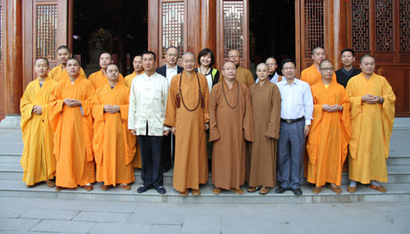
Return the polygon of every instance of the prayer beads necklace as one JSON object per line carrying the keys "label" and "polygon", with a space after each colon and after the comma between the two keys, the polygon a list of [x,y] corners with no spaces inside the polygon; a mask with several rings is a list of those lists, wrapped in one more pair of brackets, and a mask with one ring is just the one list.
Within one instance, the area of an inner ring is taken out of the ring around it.
{"label": "prayer beads necklace", "polygon": [[[222,84],[222,88],[224,97],[227,104],[231,109],[235,109],[237,107],[239,100],[239,83],[237,85],[237,98],[235,106],[233,107],[230,105],[227,99],[224,88],[224,84]],[[239,82],[237,81],[235,80],[234,82]]]}
{"label": "prayer beads necklace", "polygon": [[194,111],[198,108],[200,103],[201,103],[201,107],[204,108],[204,102],[201,90],[201,87],[198,74],[199,73],[195,72],[196,75],[199,88],[199,97],[198,102],[195,108],[193,109],[189,109],[186,105],[183,98],[181,90],[182,78],[182,73],[180,73],[180,77],[179,88],[177,96],[177,106],[179,109],[179,96],[181,97],[183,105],[184,105],[185,109],[187,109],[189,111]]}

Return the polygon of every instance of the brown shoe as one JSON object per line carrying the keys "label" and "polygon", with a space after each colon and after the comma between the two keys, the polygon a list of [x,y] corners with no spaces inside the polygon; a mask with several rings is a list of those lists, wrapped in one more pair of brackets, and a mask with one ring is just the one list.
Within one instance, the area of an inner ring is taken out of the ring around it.
{"label": "brown shoe", "polygon": [[231,189],[235,194],[242,195],[244,194],[244,191],[240,188],[238,189]]}
{"label": "brown shoe", "polygon": [[323,188],[323,186],[319,186],[321,187],[317,187],[313,188],[312,192],[315,194],[317,194],[321,192]]}
{"label": "brown shoe", "polygon": [[355,193],[357,189],[357,186],[353,187],[348,186],[347,191],[350,193]]}
{"label": "brown shoe", "polygon": [[56,186],[55,189],[57,191],[61,191],[65,188],[58,186]]}
{"label": "brown shoe", "polygon": [[259,192],[260,195],[265,195],[269,193],[269,189],[264,186],[263,185]]}
{"label": "brown shoe", "polygon": [[328,188],[337,194],[341,194],[342,192],[342,191],[339,186],[338,186],[334,184],[330,184],[328,187]]}
{"label": "brown shoe", "polygon": [[86,191],[92,191],[93,189],[93,185],[91,184],[89,185],[85,185],[84,188]]}
{"label": "brown shoe", "polygon": [[383,193],[387,192],[387,188],[386,190],[383,186],[379,185],[381,186],[376,186],[372,184],[369,184],[367,187]]}
{"label": "brown shoe", "polygon": [[186,197],[188,194],[188,190],[184,190],[186,191],[180,192],[180,196]]}
{"label": "brown shoe", "polygon": [[215,195],[219,195],[221,193],[221,189],[217,187],[216,186],[213,190],[213,194]]}
{"label": "brown shoe", "polygon": [[51,180],[47,180],[46,183],[46,185],[50,188],[55,187],[55,181]]}
{"label": "brown shoe", "polygon": [[127,191],[131,190],[131,186],[128,184],[120,184],[120,187],[125,190]]}
{"label": "brown shoe", "polygon": [[201,192],[199,188],[198,190],[192,189],[192,192],[193,196],[200,196],[201,194]]}
{"label": "brown shoe", "polygon": [[111,189],[111,185],[102,185],[101,188],[102,191],[106,191],[110,189]]}
{"label": "brown shoe", "polygon": [[256,186],[258,187],[250,187],[246,190],[250,193],[252,193],[257,191],[261,189],[261,186]]}

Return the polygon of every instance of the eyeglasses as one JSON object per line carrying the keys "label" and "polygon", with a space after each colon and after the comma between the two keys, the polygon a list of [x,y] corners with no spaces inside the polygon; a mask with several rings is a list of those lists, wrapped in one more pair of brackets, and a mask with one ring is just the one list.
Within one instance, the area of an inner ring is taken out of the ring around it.
{"label": "eyeglasses", "polygon": [[321,70],[329,72],[334,70],[334,68],[327,67],[329,68],[320,68]]}
{"label": "eyeglasses", "polygon": [[167,55],[170,57],[178,57],[178,55],[176,54],[172,54],[168,53]]}
{"label": "eyeglasses", "polygon": [[268,66],[271,66],[272,64],[272,66],[277,64],[275,63],[267,63]]}
{"label": "eyeglasses", "polygon": [[294,70],[296,68],[294,67],[283,67],[283,70]]}

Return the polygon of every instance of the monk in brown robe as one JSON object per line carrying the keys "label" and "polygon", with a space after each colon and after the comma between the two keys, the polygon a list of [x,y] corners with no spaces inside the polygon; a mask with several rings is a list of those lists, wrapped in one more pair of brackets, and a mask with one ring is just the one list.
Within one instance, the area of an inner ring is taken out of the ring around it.
{"label": "monk in brown robe", "polygon": [[67,62],[67,71],[69,78],[61,81],[55,86],[50,96],[50,120],[54,133],[54,153],[57,161],[56,172],[56,190],[60,191],[64,188],[75,188],[82,185],[88,192],[93,189],[92,183],[95,182],[95,166],[92,146],[93,136],[93,121],[91,112],[92,108],[91,100],[95,92],[93,85],[89,80],[83,78],[79,73],[80,69],[80,65],[78,60],[74,58],[70,58]]}
{"label": "monk in brown robe", "polygon": [[350,139],[350,103],[349,98],[343,86],[332,80],[332,76],[334,71],[333,63],[329,60],[325,59],[320,64],[320,68],[322,76],[322,80],[311,87],[314,105],[313,117],[309,139],[307,144],[307,148],[309,160],[307,171],[307,181],[316,185],[312,192],[316,194],[320,192],[326,183],[329,183],[329,189],[339,195],[342,191],[340,187],[342,176],[342,169],[347,153],[347,146]]}
{"label": "monk in brown robe", "polygon": [[259,193],[262,195],[268,194],[270,188],[274,187],[276,182],[276,167],[277,161],[276,157],[277,151],[277,141],[279,137],[281,106],[281,99],[280,92],[276,84],[269,81],[269,69],[267,64],[261,63],[256,68],[256,73],[258,77],[258,83],[251,86],[250,91],[252,105],[254,134],[254,141],[249,144],[250,160],[249,185],[248,192],[255,192],[260,189]]}
{"label": "monk in brown robe", "polygon": [[[101,87],[108,83],[106,68],[108,64],[112,63],[112,56],[109,52],[105,52],[100,55],[99,63],[101,70],[93,73],[90,75],[88,79],[92,82],[93,85],[96,90]],[[119,75],[119,82],[122,83],[124,82],[124,78],[120,73]]]}
{"label": "monk in brown robe", "polygon": [[132,81],[136,76],[144,73],[144,70],[142,64],[142,56],[140,55],[136,55],[133,60],[133,64],[134,72],[128,75],[124,78],[125,85],[129,88],[131,87]]}
{"label": "monk in brown robe", "polygon": [[118,184],[125,190],[130,190],[131,188],[129,184],[135,181],[132,162],[135,154],[135,144],[136,138],[128,129],[128,119],[129,89],[122,83],[118,83],[119,75],[119,70],[116,64],[109,64],[107,67],[107,73],[108,83],[98,89],[95,94],[92,101],[93,107],[92,113],[94,118],[94,131],[93,146],[96,164],[96,173],[97,181],[105,183],[101,186],[101,190],[107,190]]}
{"label": "monk in brown robe", "polygon": [[[236,68],[236,80],[237,80],[241,83],[245,84],[248,88],[255,83],[254,79],[250,71],[248,69],[240,67],[240,59],[241,61],[240,52],[237,50],[230,50],[228,54],[229,61],[233,62],[235,64]],[[223,81],[224,78],[223,73],[220,80],[220,82]]]}
{"label": "monk in brown robe", "polygon": [[208,108],[209,94],[207,80],[204,75],[195,72],[195,56],[190,52],[186,52],[182,57],[182,62],[184,69],[182,73],[178,74],[173,77],[170,85],[167,103],[166,114],[164,125],[171,127],[171,131],[175,134],[176,139],[175,150],[175,159],[173,181],[173,185],[175,190],[179,191],[181,196],[188,196],[188,189],[191,189],[194,196],[200,195],[199,184],[205,184],[208,180],[208,161],[206,149],[206,137],[205,130],[209,129],[209,115]]}
{"label": "monk in brown robe", "polygon": [[[303,81],[307,82],[311,86],[315,84],[320,81],[321,81],[321,75],[319,66],[322,60],[326,58],[325,54],[325,50],[321,47],[317,47],[312,50],[312,54],[313,64],[309,67],[305,69],[302,71],[300,79]],[[336,81],[336,77],[335,73],[333,73],[332,80]]]}
{"label": "monk in brown robe", "polygon": [[239,187],[245,183],[245,156],[246,144],[245,140],[249,141],[253,141],[253,123],[252,110],[249,91],[246,85],[239,82],[235,79],[236,71],[236,65],[232,62],[228,61],[223,66],[224,81],[217,84],[212,88],[210,99],[210,134],[209,141],[213,142],[212,163],[212,181],[215,186],[213,192],[216,196],[221,193],[221,189],[232,190],[237,194],[243,194],[243,190]]}
{"label": "monk in brown robe", "polygon": [[21,99],[20,105],[21,117],[21,128],[24,147],[20,162],[24,171],[23,176],[23,181],[29,187],[45,180],[48,187],[55,187],[54,181],[56,166],[56,161],[53,152],[53,132],[49,120],[49,100],[50,94],[57,82],[49,77],[47,75],[49,64],[48,60],[44,58],[38,58],[35,62],[34,69],[38,78],[29,83]]}
{"label": "monk in brown robe", "polygon": [[[72,57],[70,50],[67,46],[63,45],[57,49],[57,52],[56,57],[59,64],[50,71],[48,76],[52,79],[58,81],[59,81],[69,77],[66,71],[66,63],[69,58]],[[82,68],[80,68],[80,74],[83,78],[87,79],[87,77],[84,72]]]}

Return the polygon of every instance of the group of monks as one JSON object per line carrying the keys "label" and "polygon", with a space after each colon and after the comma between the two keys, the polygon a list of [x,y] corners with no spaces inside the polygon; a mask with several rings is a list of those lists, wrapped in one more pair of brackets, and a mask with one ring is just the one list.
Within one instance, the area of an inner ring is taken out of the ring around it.
{"label": "group of monks", "polygon": [[94,181],[103,182],[102,191],[117,186],[129,191],[134,180],[134,168],[141,168],[143,185],[137,189],[140,194],[154,187],[161,195],[166,192],[162,185],[163,172],[173,166],[173,188],[183,196],[188,196],[190,189],[195,197],[201,194],[200,185],[208,182],[208,156],[211,164],[213,192],[216,196],[226,189],[243,195],[242,184],[248,183],[248,192],[257,192],[263,196],[280,181],[276,193],[292,190],[295,195],[302,195],[300,187],[304,175],[308,182],[314,184],[313,193],[319,193],[327,183],[328,188],[338,194],[342,192],[340,188],[344,163],[348,157],[350,183],[347,190],[354,194],[358,182],[383,193],[387,190],[377,182],[387,182],[387,161],[394,117],[395,95],[386,79],[374,73],[376,60],[370,55],[364,55],[360,62],[361,71],[352,67],[355,60],[353,49],[346,49],[341,52],[343,68],[335,72],[333,63],[325,58],[325,50],[319,46],[312,51],[313,65],[303,71],[300,79],[296,79],[296,63],[289,59],[282,61],[282,76],[276,72],[278,65],[274,58],[270,58],[256,67],[256,83],[250,71],[240,66],[241,57],[239,51],[231,50],[221,72],[213,68],[215,57],[212,50],[204,49],[196,56],[188,51],[181,56],[181,68],[176,64],[180,56],[176,47],[167,48],[165,56],[167,64],[156,69],[156,55],[149,51],[135,57],[133,61],[134,72],[123,79],[109,52],[100,55],[101,70],[92,74],[87,78],[77,59],[72,58],[68,47],[62,46],[57,49],[57,57],[60,64],[50,71],[47,59],[37,58],[34,69],[38,77],[28,85],[21,100],[21,124],[24,146],[21,162],[24,171],[23,180],[28,187],[44,181],[49,186],[59,190],[84,186],[85,190],[92,191]]}

